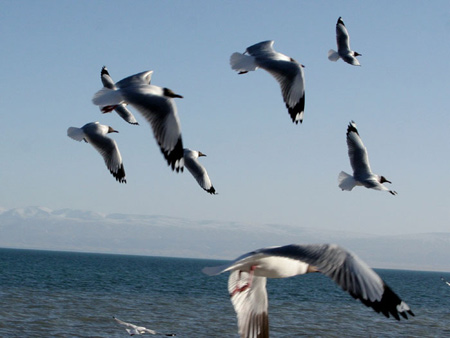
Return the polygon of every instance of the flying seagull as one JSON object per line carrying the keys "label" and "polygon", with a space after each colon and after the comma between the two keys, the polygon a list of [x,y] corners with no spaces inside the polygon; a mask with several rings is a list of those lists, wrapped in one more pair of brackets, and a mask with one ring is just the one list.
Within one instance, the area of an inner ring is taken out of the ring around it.
{"label": "flying seagull", "polygon": [[360,66],[360,64],[356,57],[362,55],[350,49],[350,40],[348,32],[341,17],[339,17],[336,26],[336,35],[337,45],[338,51],[330,49],[328,53],[328,59],[331,61],[337,61],[340,57],[346,62],[352,65],[356,66]]}
{"label": "flying seagull", "polygon": [[116,88],[112,89],[104,87],[95,94],[92,100],[94,104],[103,107],[102,112],[107,112],[112,110],[122,103],[127,103],[140,112],[143,116],[150,124],[152,128],[154,136],[168,164],[171,166],[172,170],[183,171],[183,147],[181,133],[181,127],[175,103],[173,98],[182,98],[182,96],[174,93],[171,89],[151,85],[150,82],[153,71],[145,71],[126,78],[120,81],[115,84]]}
{"label": "flying seagull", "polygon": [[122,158],[117,145],[116,141],[106,136],[108,133],[119,132],[108,126],[99,124],[99,122],[91,122],[80,128],[73,127],[69,127],[66,134],[71,138],[77,141],[84,141],[91,144],[102,156],[108,169],[118,182],[122,183],[126,183],[125,172],[123,165]]}
{"label": "flying seagull", "polygon": [[154,335],[159,334],[159,335],[170,336],[174,336],[177,334],[162,334],[156,331],[140,326],[125,322],[115,317],[112,318],[115,320],[120,324],[125,326],[127,328],[125,329],[129,334],[130,336],[137,335],[141,335],[147,333]]}
{"label": "flying seagull", "polygon": [[286,278],[313,272],[320,272],[335,281],[343,290],[348,292],[353,298],[358,299],[365,305],[374,309],[377,313],[381,313],[388,317],[392,315],[395,319],[400,320],[400,315],[406,319],[408,314],[414,316],[408,305],[399,298],[371,268],[354,254],[345,249],[333,244],[293,245],[260,249],[243,255],[230,263],[220,266],[203,268],[203,272],[208,275],[216,275],[230,270],[228,289],[232,303],[237,314],[239,333],[242,338],[269,337],[268,300],[266,286],[266,278]]}
{"label": "flying seagull", "polygon": [[280,85],[283,98],[292,120],[295,124],[302,123],[303,119],[305,102],[305,90],[303,66],[292,58],[280,53],[276,52],[273,48],[274,41],[264,41],[247,48],[243,54],[237,52],[232,54],[230,58],[230,64],[232,69],[242,74],[261,68],[267,71],[277,80]]}
{"label": "flying seagull", "polygon": [[449,286],[450,286],[450,282],[449,282],[442,277],[441,276],[441,280],[447,284]]}
{"label": "flying seagull", "polygon": [[348,153],[353,171],[353,176],[341,171],[338,177],[338,185],[343,190],[351,191],[356,185],[358,185],[377,190],[382,190],[387,191],[393,195],[397,195],[397,192],[390,190],[381,183],[392,183],[384,177],[374,174],[371,170],[369,162],[367,150],[364,145],[357,130],[356,125],[352,120],[347,129],[347,137]]}
{"label": "flying seagull", "polygon": [[185,166],[194,177],[197,181],[200,186],[206,191],[211,194],[216,194],[215,189],[212,184],[207,172],[203,165],[198,161],[198,157],[207,156],[199,151],[189,149],[185,147],[184,152],[184,162]]}
{"label": "flying seagull", "polygon": [[[127,122],[131,124],[137,125],[139,124],[136,120],[132,113],[130,112],[126,106],[127,105],[123,103],[118,105],[117,105],[114,110]],[[104,86],[105,87],[111,89],[116,89],[115,83],[114,82],[111,77],[106,67],[107,66],[104,66],[101,71],[101,80]],[[100,107],[101,111],[104,107]],[[111,111],[106,111],[109,112]]]}

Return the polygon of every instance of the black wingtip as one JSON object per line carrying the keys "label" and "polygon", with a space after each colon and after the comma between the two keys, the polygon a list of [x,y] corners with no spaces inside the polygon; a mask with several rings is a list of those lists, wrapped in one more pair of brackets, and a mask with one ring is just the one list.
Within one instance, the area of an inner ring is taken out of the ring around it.
{"label": "black wingtip", "polygon": [[359,135],[357,128],[356,130],[355,122],[353,121],[351,121],[348,126],[347,131],[347,137],[350,132],[354,132]]}
{"label": "black wingtip", "polygon": [[162,144],[159,144],[161,151],[163,154],[168,164],[172,169],[172,170],[178,172],[176,173],[183,172],[183,167],[180,163],[180,162],[183,158],[184,153],[182,140],[181,136],[180,136],[173,150],[169,151],[164,150],[161,145]]}
{"label": "black wingtip", "polygon": [[299,102],[293,107],[289,107],[289,106],[286,102],[286,106],[287,108],[293,123],[298,124],[298,122],[302,123],[303,119],[303,115],[299,121],[296,116],[304,114],[305,100],[305,95],[303,95]]}
{"label": "black wingtip", "polygon": [[112,172],[114,171],[110,170],[111,173],[119,183],[127,183],[125,176],[125,171],[123,165],[121,165],[117,171],[118,172]]}

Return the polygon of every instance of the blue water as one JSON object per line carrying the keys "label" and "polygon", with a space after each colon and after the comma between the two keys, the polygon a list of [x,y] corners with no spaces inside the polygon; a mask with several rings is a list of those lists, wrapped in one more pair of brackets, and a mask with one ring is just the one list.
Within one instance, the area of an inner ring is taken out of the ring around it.
{"label": "blue water", "polygon": [[[0,249],[0,337],[128,337],[125,329],[113,321],[112,316],[165,333],[176,333],[178,337],[238,337],[235,314],[227,293],[227,273],[213,278],[200,273],[203,267],[223,263],[219,261],[171,258],[4,249]],[[416,317],[398,322],[392,318],[388,319],[356,301],[320,273],[279,280],[268,279],[269,309],[271,337],[319,336],[324,337],[438,337],[450,336],[450,288],[440,280],[440,275],[450,279],[449,273],[390,270],[376,270],[386,282],[415,311]]]}

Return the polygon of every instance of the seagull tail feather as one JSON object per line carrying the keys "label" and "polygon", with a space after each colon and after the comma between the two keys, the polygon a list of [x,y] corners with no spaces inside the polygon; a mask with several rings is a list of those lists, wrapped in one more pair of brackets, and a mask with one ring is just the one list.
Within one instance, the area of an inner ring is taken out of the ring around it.
{"label": "seagull tail feather", "polygon": [[73,127],[69,127],[67,131],[67,136],[77,141],[81,141],[83,140],[85,135],[84,134],[83,130],[80,128]]}
{"label": "seagull tail feather", "polygon": [[96,93],[94,95],[92,99],[92,101],[94,105],[103,106],[108,106],[115,105],[119,104],[123,102],[123,99],[121,94],[119,90],[110,89],[105,87],[100,90]]}
{"label": "seagull tail feather", "polygon": [[339,53],[332,49],[331,48],[328,52],[328,58],[330,61],[334,61],[335,62],[340,58]]}
{"label": "seagull tail feather", "polygon": [[355,179],[350,175],[342,171],[341,171],[338,177],[338,186],[343,190],[350,191],[355,187],[356,183]]}
{"label": "seagull tail feather", "polygon": [[239,72],[243,72],[254,71],[258,68],[256,64],[255,63],[255,59],[253,56],[241,54],[236,52],[231,55],[230,60],[230,64],[232,69]]}

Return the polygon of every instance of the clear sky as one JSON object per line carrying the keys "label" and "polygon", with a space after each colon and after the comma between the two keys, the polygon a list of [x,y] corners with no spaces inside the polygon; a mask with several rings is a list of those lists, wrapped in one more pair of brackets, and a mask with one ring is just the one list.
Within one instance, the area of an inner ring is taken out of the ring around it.
{"label": "clear sky", "polygon": [[[450,107],[449,101],[450,1],[209,1],[0,1],[0,7],[2,122],[0,126],[0,207],[8,209],[36,205],[57,209],[64,208],[86,209],[106,213],[131,213],[243,222],[254,224],[276,223],[379,234],[449,232],[450,208]],[[102,114],[91,102],[92,95],[102,87],[99,74],[103,65],[107,66],[114,81],[147,70],[154,70],[152,82],[184,96],[176,101],[181,122],[184,146],[207,153],[202,160],[219,195],[212,196],[203,191],[188,172],[176,175],[166,164],[147,123],[133,110],[141,126],[128,125],[116,114]],[[230,69],[229,56],[263,40],[275,40],[275,49],[305,64],[306,98],[305,116],[302,126],[292,123],[282,100],[278,83],[263,69],[240,76]],[[368,151],[373,171],[390,179],[397,196],[357,187],[352,192],[342,192],[336,184],[340,170],[351,172],[345,136],[349,120],[354,120]],[[120,184],[111,176],[98,153],[88,144],[76,142],[66,136],[67,128],[94,121],[109,125],[121,132],[113,135],[122,153],[128,184]],[[343,18],[351,38],[351,47],[360,53],[361,68],[327,60],[327,51],[336,47],[335,25],[339,15]]]}

